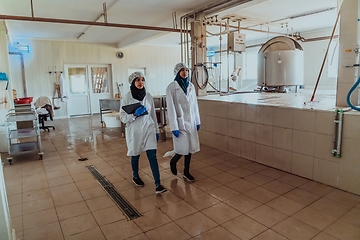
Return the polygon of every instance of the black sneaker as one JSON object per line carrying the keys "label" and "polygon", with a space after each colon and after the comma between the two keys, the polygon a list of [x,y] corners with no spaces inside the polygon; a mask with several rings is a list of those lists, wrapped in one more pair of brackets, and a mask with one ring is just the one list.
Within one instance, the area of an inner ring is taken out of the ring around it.
{"label": "black sneaker", "polygon": [[190,182],[196,181],[195,180],[195,178],[189,173],[184,173],[183,178]]}
{"label": "black sneaker", "polygon": [[142,178],[136,178],[138,179],[133,178],[133,180],[132,180],[135,185],[138,186],[143,187],[144,186],[144,182],[140,179]]}
{"label": "black sneaker", "polygon": [[156,186],[156,194],[160,194],[167,191],[168,190],[161,185],[160,184],[157,188]]}
{"label": "black sneaker", "polygon": [[177,170],[176,163],[175,162],[171,162],[170,160],[170,168],[171,172],[175,175],[177,175]]}

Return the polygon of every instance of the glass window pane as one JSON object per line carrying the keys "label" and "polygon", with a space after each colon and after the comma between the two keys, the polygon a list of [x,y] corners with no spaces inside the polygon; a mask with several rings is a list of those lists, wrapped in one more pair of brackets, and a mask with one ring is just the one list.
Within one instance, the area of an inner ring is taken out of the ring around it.
{"label": "glass window pane", "polygon": [[86,68],[69,68],[68,72],[69,72],[70,89],[70,93],[73,94],[86,94],[87,92],[88,87],[86,79]]}
{"label": "glass window pane", "polygon": [[109,87],[108,76],[107,67],[91,67],[91,74],[93,90],[93,93],[109,93]]}

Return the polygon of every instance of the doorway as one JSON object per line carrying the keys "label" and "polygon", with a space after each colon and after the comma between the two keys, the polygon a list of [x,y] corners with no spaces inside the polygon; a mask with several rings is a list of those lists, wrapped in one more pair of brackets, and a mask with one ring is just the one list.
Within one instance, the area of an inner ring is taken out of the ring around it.
{"label": "doorway", "polygon": [[112,84],[110,70],[110,65],[65,65],[65,73],[68,91],[69,93],[69,99],[67,102],[68,112],[68,116],[75,116],[88,115],[100,112],[99,103],[99,99],[111,98],[111,94]]}

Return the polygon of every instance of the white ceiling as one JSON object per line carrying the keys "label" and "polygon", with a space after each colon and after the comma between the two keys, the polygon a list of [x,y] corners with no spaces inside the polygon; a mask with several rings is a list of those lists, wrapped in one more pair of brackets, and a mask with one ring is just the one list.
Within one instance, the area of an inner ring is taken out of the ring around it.
{"label": "white ceiling", "polygon": [[[241,23],[242,27],[250,26],[254,29],[285,33],[290,32],[303,32],[332,27],[336,18],[336,9],[293,19],[286,19],[272,24],[253,26],[258,24],[322,10],[330,8],[337,7],[337,0],[255,0],[255,1],[217,13],[221,17],[229,15],[245,18]],[[167,33],[155,31],[93,26],[60,24],[55,23],[32,22],[5,20],[11,38],[26,38],[47,39],[105,43],[117,43],[119,47],[125,47],[137,43],[168,45],[178,45],[180,41],[179,33]],[[172,12],[176,12],[179,26],[179,17],[186,13],[217,1],[211,0],[107,0],[108,9],[107,14],[109,23],[130,24],[173,28]],[[33,0],[34,13],[35,17],[65,19],[73,20],[94,21],[101,15],[104,0]],[[0,0],[0,14],[5,15],[24,16],[31,17],[30,0]],[[247,41],[268,37],[268,33],[258,33],[245,30]],[[214,33],[219,31],[218,27],[207,28]],[[280,27],[288,22],[288,29]],[[78,41],[77,39],[82,32],[86,32]],[[97,21],[103,21],[102,17]]]}

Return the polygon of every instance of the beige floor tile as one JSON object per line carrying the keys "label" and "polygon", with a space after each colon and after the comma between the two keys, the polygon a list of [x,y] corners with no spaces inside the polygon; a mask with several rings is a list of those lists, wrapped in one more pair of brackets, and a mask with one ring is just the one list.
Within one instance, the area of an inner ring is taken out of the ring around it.
{"label": "beige floor tile", "polygon": [[24,239],[29,240],[50,240],[48,239],[55,240],[63,240],[64,238],[60,226],[59,222],[55,222],[47,225],[44,225],[27,230],[24,231]]}
{"label": "beige floor tile", "polygon": [[172,179],[169,181],[163,181],[163,186],[180,198],[183,199],[190,198],[194,195],[198,194],[203,193],[203,191],[196,187],[195,187],[191,184],[186,183],[181,179],[175,178],[177,179]]}
{"label": "beige floor tile", "polygon": [[293,218],[290,217],[271,228],[273,230],[290,239],[295,240],[310,239],[316,235],[320,232],[319,230]]}
{"label": "beige floor tile", "polygon": [[333,191],[335,188],[319,183],[311,181],[308,182],[304,184],[299,187],[300,188],[307,191],[318,195],[323,196]]}
{"label": "beige floor tile", "polygon": [[86,180],[94,179],[94,177],[88,172],[82,172],[84,173],[79,173],[71,175],[74,181],[77,182],[83,181]]}
{"label": "beige floor tile", "polygon": [[230,162],[231,161],[227,161],[213,165],[212,166],[224,171],[228,171],[232,169],[234,169],[238,167],[239,166],[235,164]]}
{"label": "beige floor tile", "polygon": [[23,204],[16,204],[18,205],[13,205],[9,207],[10,214],[12,218],[15,217],[22,216],[23,214]]}
{"label": "beige floor tile", "polygon": [[44,210],[52,208],[54,208],[53,198],[44,198],[42,199],[36,200],[23,203],[23,213],[24,215],[27,214]]}
{"label": "beige floor tile", "polygon": [[120,180],[122,181],[113,182],[112,184],[114,185],[118,192],[125,190],[130,189],[134,187],[134,185],[126,180]]}
{"label": "beige floor tile", "polygon": [[266,176],[270,177],[274,179],[277,179],[286,175],[287,173],[283,171],[272,168],[269,168],[259,172],[260,173]]}
{"label": "beige floor tile", "polygon": [[255,240],[286,240],[287,238],[281,235],[270,229],[269,229],[264,232],[260,234],[254,238],[252,239]]}
{"label": "beige floor tile", "polygon": [[70,176],[70,173],[66,170],[68,169],[64,169],[62,170],[50,172],[47,172],[46,175],[49,180],[51,179],[63,177]]}
{"label": "beige floor tile", "polygon": [[266,205],[262,205],[246,213],[246,215],[269,228],[270,228],[278,223],[288,217],[287,215],[276,210]]}
{"label": "beige floor tile", "polygon": [[214,180],[220,183],[225,184],[233,182],[239,179],[239,177],[237,177],[226,172],[223,172],[221,173],[210,177]]}
{"label": "beige floor tile", "polygon": [[286,197],[303,204],[308,205],[314,202],[320,198],[320,196],[306,191],[301,189],[297,188],[283,195]]}
{"label": "beige floor tile", "polygon": [[212,166],[207,166],[209,167],[205,167],[203,168],[197,169],[197,172],[199,172],[204,175],[210,177],[217,174],[222,173],[223,171],[217,168]]}
{"label": "beige floor tile", "polygon": [[354,206],[359,203],[360,203],[360,196],[358,195],[353,194],[337,189],[336,189],[325,196],[326,199],[327,198],[347,205]]}
{"label": "beige floor tile", "polygon": [[[134,187],[132,188],[118,192],[127,200],[130,201],[135,200],[141,198],[145,197],[144,196],[139,190],[136,190],[138,189]],[[154,193],[155,195],[155,189],[153,189]],[[164,194],[166,194],[165,192]]]}
{"label": "beige floor tile", "polygon": [[151,240],[167,240],[171,239],[182,240],[187,240],[191,238],[192,237],[188,234],[186,232],[173,222],[167,224],[152,230],[146,232],[147,237]]}
{"label": "beige floor tile", "polygon": [[197,194],[193,196],[190,196],[185,199],[185,201],[195,208],[199,210],[201,210],[209,207],[220,202],[219,200],[213,197],[208,194],[203,192],[204,193]]}
{"label": "beige floor tile", "polygon": [[322,198],[310,205],[310,207],[314,208],[323,212],[328,215],[338,218],[343,215],[351,209],[351,206],[343,204],[339,202],[334,201],[330,199],[324,198]]}
{"label": "beige floor tile", "polygon": [[58,186],[51,187],[50,189],[53,196],[61,195],[65,195],[72,192],[77,192],[79,191],[75,183],[68,183],[70,184],[66,184]]}
{"label": "beige floor tile", "polygon": [[336,221],[325,229],[324,230],[325,233],[330,234],[330,235],[342,240],[355,239],[360,239],[360,227],[358,227],[352,224],[350,224],[346,221],[342,219]]}
{"label": "beige floor tile", "polygon": [[160,195],[154,194],[147,197],[145,197],[153,203],[153,204],[159,208],[160,208],[167,205],[181,200],[181,199],[174,194],[169,191],[166,192]]}
{"label": "beige floor tile", "polygon": [[22,216],[18,216],[18,217],[11,218],[11,220],[12,228],[15,229],[16,232],[22,232],[23,230],[23,218]]}
{"label": "beige floor tile", "polygon": [[156,228],[171,222],[171,219],[168,217],[158,209],[154,209],[143,214],[144,215],[134,220],[135,223],[141,228],[143,232],[147,232],[148,231]]}
{"label": "beige floor tile", "polygon": [[281,176],[278,180],[294,186],[297,187],[298,187],[309,182],[309,180],[304,178],[300,177],[290,174],[287,174],[282,177]]}
{"label": "beige floor tile", "polygon": [[69,240],[106,240],[106,239],[100,228],[96,228],[83,232],[73,235],[72,234],[69,238]]}
{"label": "beige floor tile", "polygon": [[23,201],[24,203],[30,201],[39,200],[37,199],[47,198],[52,196],[51,193],[50,188],[43,188],[45,189],[41,189],[33,191],[27,191],[22,194]]}
{"label": "beige floor tile", "polygon": [[198,181],[193,182],[192,185],[198,188],[203,191],[207,191],[217,187],[221,186],[221,184],[210,178],[205,178]]}
{"label": "beige floor tile", "polygon": [[9,195],[7,196],[8,202],[8,204],[9,206],[16,205],[23,203],[22,196],[24,194],[20,193],[17,193],[19,194]]}
{"label": "beige floor tile", "polygon": [[107,240],[115,240],[126,239],[130,237],[135,236],[141,233],[142,233],[141,229],[136,225],[134,221],[131,221],[124,220],[103,226],[101,228]]}
{"label": "beige floor tile", "polygon": [[116,206],[112,199],[108,196],[104,196],[96,198],[95,198],[87,200],[86,199],[86,203],[92,213],[93,212],[103,209]]}
{"label": "beige floor tile", "polygon": [[25,215],[23,217],[23,225],[24,231],[33,228],[38,227],[52,223],[57,222],[58,222],[58,218],[56,213],[55,208],[51,208],[53,209],[50,209]]}
{"label": "beige floor tile", "polygon": [[99,184],[94,178],[93,180],[87,179],[87,180],[75,182],[75,183],[77,187],[80,191],[86,189],[95,187],[99,186]]}
{"label": "beige floor tile", "polygon": [[240,179],[233,182],[225,184],[227,186],[241,193],[244,193],[253,189],[257,187],[257,185],[249,182],[245,180],[241,179]]}
{"label": "beige floor tile", "polygon": [[232,219],[241,215],[242,213],[229,206],[222,202],[201,211],[201,212],[210,218],[214,221],[219,224],[222,224]]}
{"label": "beige floor tile", "polygon": [[48,179],[49,185],[51,187],[62,185],[70,183],[74,182],[73,181],[72,177],[70,176],[71,175],[62,177],[56,178],[54,178]]}
{"label": "beige floor tile", "polygon": [[140,233],[142,234],[139,234],[135,236],[125,239],[127,240],[149,240],[149,239],[144,233]]}
{"label": "beige floor tile", "polygon": [[279,196],[279,194],[273,192],[266,189],[262,187],[257,187],[245,193],[244,194],[262,203],[265,203],[270,201],[275,198]]}
{"label": "beige floor tile", "polygon": [[360,227],[360,217],[359,219],[360,212],[360,208],[359,206],[351,209],[351,210],[341,217],[341,219],[342,219],[358,227]]}
{"label": "beige floor tile", "polygon": [[247,240],[252,238],[258,235],[266,230],[267,228],[263,225],[244,215],[242,215],[222,225],[225,229],[229,231],[238,237],[243,240]]}
{"label": "beige floor tile", "polygon": [[240,167],[226,171],[229,173],[233,175],[238,177],[243,178],[250,175],[255,173],[255,172],[248,169],[241,167]]}
{"label": "beige floor tile", "polygon": [[235,240],[240,239],[234,235],[220,226],[217,227],[212,229],[208,231],[194,237],[195,240],[217,240],[222,239],[231,240]]}
{"label": "beige floor tile", "polygon": [[274,199],[267,203],[265,204],[285,214],[290,215],[291,215],[306,207],[306,205],[295,201],[290,199],[283,196],[281,196],[279,197]]}
{"label": "beige floor tile", "polygon": [[245,213],[261,205],[261,203],[243,194],[242,194],[235,197],[225,201],[226,204],[234,208],[243,213]]}
{"label": "beige floor tile", "polygon": [[311,239],[314,240],[339,240],[339,239],[332,236],[324,232],[322,232],[320,233],[313,238]]}
{"label": "beige floor tile", "polygon": [[144,213],[148,211],[152,210],[157,207],[155,206],[156,205],[149,200],[150,199],[145,198],[139,198],[141,199],[137,199],[129,202],[139,213]]}
{"label": "beige floor tile", "polygon": [[113,206],[115,207],[106,208],[98,211],[92,212],[93,215],[95,219],[99,226],[102,226],[108,224],[125,219],[126,219],[125,215],[123,213],[119,208],[118,206]]}
{"label": "beige floor tile", "polygon": [[275,180],[261,186],[269,190],[282,195],[294,189],[295,187],[291,185],[285,183],[277,180]]}
{"label": "beige floor tile", "polygon": [[59,207],[56,208],[57,214],[60,221],[66,219],[75,217],[89,213],[90,211],[85,202],[81,201],[82,202],[79,202],[63,206]]}
{"label": "beige floor tile", "polygon": [[196,236],[213,228],[217,226],[218,226],[218,224],[203,214],[199,212],[196,213],[191,215],[183,218],[176,221],[174,222],[177,224],[183,229],[190,235],[192,236]]}
{"label": "beige floor tile", "polygon": [[326,214],[314,208],[310,207],[307,207],[292,215],[292,217],[301,221],[320,230],[324,229],[336,220],[336,218]]}
{"label": "beige floor tile", "polygon": [[83,201],[84,200],[81,195],[79,191],[75,191],[73,192],[67,193],[63,195],[57,195],[53,196],[54,203],[56,207],[58,207],[74,203]]}
{"label": "beige floor tile", "polygon": [[255,174],[250,175],[244,178],[244,180],[248,181],[257,185],[262,185],[267,183],[273,180],[273,179],[267,176],[263,175],[259,173],[255,173]]}
{"label": "beige floor tile", "polygon": [[231,188],[225,186],[222,186],[215,188],[208,191],[206,192],[210,195],[216,198],[221,201],[225,201],[226,200],[234,197],[240,194],[240,193],[236,191],[231,189]]}
{"label": "beige floor tile", "polygon": [[72,218],[67,219],[60,221],[61,227],[66,240],[68,238],[72,235],[86,231],[93,229],[98,227],[98,226],[93,216],[90,213]]}
{"label": "beige floor tile", "polygon": [[80,191],[81,194],[84,200],[88,200],[90,199],[99,197],[107,195],[106,191],[100,186],[95,186],[97,187],[90,188],[83,190]]}
{"label": "beige floor tile", "polygon": [[164,213],[170,218],[174,221],[175,220],[179,219],[197,212],[197,209],[196,209],[184,201],[177,201],[179,202],[172,203],[166,206],[160,208],[160,210]]}

